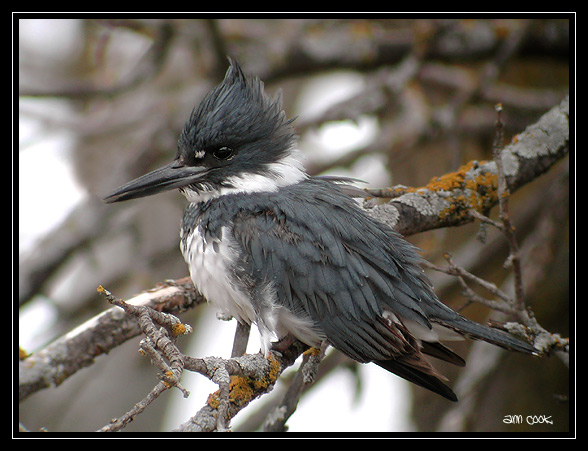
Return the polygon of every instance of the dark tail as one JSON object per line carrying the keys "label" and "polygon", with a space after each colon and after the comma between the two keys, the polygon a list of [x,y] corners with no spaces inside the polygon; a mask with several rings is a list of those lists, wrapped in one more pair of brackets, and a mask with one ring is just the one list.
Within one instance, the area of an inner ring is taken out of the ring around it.
{"label": "dark tail", "polygon": [[444,325],[453,329],[460,333],[476,339],[480,339],[506,349],[531,354],[537,354],[540,352],[532,345],[512,336],[511,334],[485,326],[457,315],[449,321],[439,321]]}
{"label": "dark tail", "polygon": [[458,399],[454,392],[437,376],[424,372],[395,360],[385,360],[381,361],[373,361],[379,366],[415,384],[438,394],[451,401],[456,402]]}
{"label": "dark tail", "polygon": [[[434,369],[431,365],[426,363],[423,354],[419,353],[411,356],[408,360],[404,359],[373,361],[379,366],[413,383],[440,395],[451,401],[457,401],[456,395],[444,382],[445,378]],[[493,344],[507,349],[530,354],[537,354],[538,350],[531,345],[505,332],[481,325],[455,314],[450,320],[438,321],[443,325],[452,329],[461,334],[486,341]],[[432,343],[422,342],[422,353],[435,357],[459,366],[465,366],[463,359],[440,343]]]}

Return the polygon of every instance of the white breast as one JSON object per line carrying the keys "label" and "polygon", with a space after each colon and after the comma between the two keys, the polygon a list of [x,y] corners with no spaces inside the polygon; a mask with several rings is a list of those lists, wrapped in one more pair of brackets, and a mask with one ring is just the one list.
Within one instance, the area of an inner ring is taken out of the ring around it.
{"label": "white breast", "polygon": [[226,226],[222,228],[222,240],[210,238],[207,242],[200,232],[200,228],[196,227],[193,233],[184,240],[182,236],[181,249],[185,260],[188,264],[191,277],[198,290],[225,315],[234,317],[241,321],[251,323],[255,321],[255,313],[249,297],[236,286],[230,276],[230,268],[236,257],[236,251],[231,245],[230,232]]}
{"label": "white breast", "polygon": [[237,253],[232,236],[228,227],[222,227],[222,239],[209,238],[207,242],[197,226],[194,232],[184,240],[181,232],[181,250],[189,267],[191,278],[198,289],[224,316],[233,317],[243,322],[256,324],[260,334],[262,351],[266,356],[270,349],[272,341],[280,338],[290,333],[311,346],[317,347],[324,338],[313,326],[309,318],[294,315],[284,308],[276,304],[274,291],[269,285],[259,292],[263,299],[258,306],[256,313],[248,293],[240,289],[231,273],[233,263],[237,257]]}

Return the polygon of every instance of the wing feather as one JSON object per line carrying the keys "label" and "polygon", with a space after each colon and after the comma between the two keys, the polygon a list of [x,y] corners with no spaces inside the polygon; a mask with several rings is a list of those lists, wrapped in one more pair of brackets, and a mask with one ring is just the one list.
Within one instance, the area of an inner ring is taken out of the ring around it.
{"label": "wing feather", "polygon": [[396,374],[453,400],[456,395],[443,383],[444,379],[425,358],[425,354],[462,366],[463,359],[439,343],[420,341],[409,330],[431,331],[431,337],[435,336],[431,321],[456,330],[465,332],[504,347],[533,352],[531,346],[465,319],[439,302],[420,266],[421,259],[413,246],[401,238],[397,233],[366,215],[332,182],[311,178],[302,183],[281,189],[279,193],[257,193],[253,206],[242,208],[234,217],[233,237],[241,248],[239,268],[253,278],[253,285],[267,286],[270,282],[275,293],[275,303],[300,317],[307,318],[319,335],[348,356],[360,362],[373,361]]}
{"label": "wing feather", "polygon": [[[407,255],[408,245],[388,230],[362,213],[351,200],[328,181],[316,181],[310,186],[299,184],[279,194],[268,193],[256,200],[255,208],[243,209],[234,219],[233,235],[247,256],[240,264],[248,274],[254,274],[259,285],[271,281],[276,294],[276,303],[292,311],[303,312],[312,320],[318,330],[323,331],[331,344],[358,361],[381,360],[409,352],[415,352],[414,343],[408,343],[403,335],[401,340],[380,324],[383,313],[387,309],[399,316],[408,318],[430,328],[430,324],[420,305],[420,299],[427,295],[426,287],[404,280],[404,266],[412,264],[410,260],[397,260],[393,257]],[[396,243],[400,249],[389,249]]]}

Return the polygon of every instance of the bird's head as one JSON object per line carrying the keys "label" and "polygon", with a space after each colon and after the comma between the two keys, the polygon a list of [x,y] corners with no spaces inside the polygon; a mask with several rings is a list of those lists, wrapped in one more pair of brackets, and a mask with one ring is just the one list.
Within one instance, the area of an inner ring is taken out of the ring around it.
{"label": "bird's head", "polygon": [[229,59],[230,65],[223,81],[207,94],[198,107],[194,109],[179,138],[176,157],[170,164],[142,176],[122,186],[104,199],[108,203],[138,198],[177,188],[193,203],[233,192],[272,191],[279,187],[298,182],[307,176],[293,153],[296,137],[293,127],[282,109],[280,94],[272,99],[264,91],[263,83],[257,78],[246,76],[236,61]]}

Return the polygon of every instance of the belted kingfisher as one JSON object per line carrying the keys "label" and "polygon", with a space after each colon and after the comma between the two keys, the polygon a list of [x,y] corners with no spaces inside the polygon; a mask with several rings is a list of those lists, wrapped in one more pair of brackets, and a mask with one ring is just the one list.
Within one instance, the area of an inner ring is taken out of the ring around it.
{"label": "belted kingfisher", "polygon": [[243,323],[255,323],[260,331],[263,352],[268,355],[272,340],[293,337],[315,348],[328,343],[352,359],[363,363],[372,362],[397,375],[453,401],[458,398],[445,383],[447,379],[432,366],[426,355],[463,367],[464,360],[439,341],[461,339],[464,334],[509,349],[529,353],[538,352],[534,347],[504,332],[480,325],[463,317],[440,302],[420,265],[422,260],[416,249],[392,229],[367,215],[346,192],[341,179],[308,176],[297,158],[296,137],[292,124],[282,109],[280,94],[272,99],[264,91],[263,81],[245,75],[237,62],[229,58],[230,65],[223,81],[211,91],[193,111],[179,138],[176,157],[171,163],[126,184],[104,199],[108,203],[140,198],[177,187],[189,202],[182,220],[180,246],[194,284],[204,296],[224,313]]}

